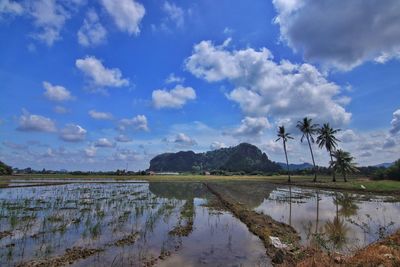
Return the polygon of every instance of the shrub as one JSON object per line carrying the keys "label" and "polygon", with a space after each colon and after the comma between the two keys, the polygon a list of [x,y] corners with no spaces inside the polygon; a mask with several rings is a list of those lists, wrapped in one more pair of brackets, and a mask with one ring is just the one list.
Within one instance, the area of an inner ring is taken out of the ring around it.
{"label": "shrub", "polygon": [[12,173],[12,168],[4,163],[0,161],[0,175],[11,175]]}
{"label": "shrub", "polygon": [[374,173],[373,178],[375,180],[380,180],[385,179],[396,180],[400,181],[400,159],[399,159],[390,167],[386,169],[379,169]]}

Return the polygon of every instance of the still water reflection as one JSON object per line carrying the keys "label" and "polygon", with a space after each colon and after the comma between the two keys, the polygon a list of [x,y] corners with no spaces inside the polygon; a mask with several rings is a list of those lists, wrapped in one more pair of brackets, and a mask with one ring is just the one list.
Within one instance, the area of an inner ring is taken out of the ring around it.
{"label": "still water reflection", "polygon": [[327,243],[335,249],[344,252],[349,252],[357,248],[365,246],[374,241],[391,233],[400,227],[400,203],[391,197],[379,197],[342,192],[334,192],[311,189],[303,189],[296,187],[280,187],[271,191],[258,206],[254,208],[255,211],[267,214],[279,221],[292,225],[298,232],[301,235],[302,243],[306,245],[310,243],[317,234],[329,241]]}

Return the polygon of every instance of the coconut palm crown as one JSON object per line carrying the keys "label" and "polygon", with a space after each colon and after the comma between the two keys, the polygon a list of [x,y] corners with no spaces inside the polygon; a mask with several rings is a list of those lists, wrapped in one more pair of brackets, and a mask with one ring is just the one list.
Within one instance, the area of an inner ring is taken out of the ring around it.
{"label": "coconut palm crown", "polygon": [[289,139],[293,139],[294,138],[290,136],[290,133],[287,133],[284,126],[279,126],[277,134],[278,138],[277,140],[276,138],[276,142],[280,140],[282,140],[283,143],[284,151],[286,159],[288,175],[288,182],[291,182],[290,173],[290,171],[288,159],[286,147],[286,143]]}
{"label": "coconut palm crown", "polygon": [[[319,147],[321,148],[325,147],[327,151],[328,151],[332,162],[333,160],[332,156],[332,152],[336,149],[337,145],[337,142],[341,142],[334,136],[341,130],[339,129],[334,129],[330,127],[329,123],[325,123],[322,127],[318,129],[318,136],[316,141]],[[335,173],[336,172],[332,171],[332,175],[333,177],[332,181],[336,183]]]}
{"label": "coconut palm crown", "polygon": [[317,176],[316,171],[316,167],[313,153],[311,145],[311,141],[313,144],[315,141],[313,135],[317,134],[318,128],[318,124],[314,124],[312,123],[312,119],[310,118],[305,117],[302,121],[298,121],[297,126],[296,126],[303,134],[301,138],[301,142],[303,142],[304,138],[306,138],[308,143],[313,163],[314,171],[314,177],[313,181],[316,182]]}
{"label": "coconut palm crown", "polygon": [[346,175],[351,173],[358,172],[358,169],[356,168],[356,164],[353,161],[354,159],[349,152],[344,151],[340,149],[338,149],[332,153],[332,155],[334,159],[331,163],[331,167],[336,171],[342,174],[345,182],[347,182],[347,180]]}

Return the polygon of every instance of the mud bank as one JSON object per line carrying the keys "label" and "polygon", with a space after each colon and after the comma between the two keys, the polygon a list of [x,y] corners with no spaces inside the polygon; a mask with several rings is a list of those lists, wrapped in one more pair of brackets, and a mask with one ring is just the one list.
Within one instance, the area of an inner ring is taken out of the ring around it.
{"label": "mud bank", "polygon": [[77,260],[86,258],[95,254],[104,251],[101,249],[94,249],[78,247],[74,247],[70,249],[66,249],[66,251],[63,255],[50,258],[41,260],[35,260],[24,263],[17,265],[19,267],[29,267],[50,266],[54,267],[59,266],[64,266],[68,264],[71,264]]}
{"label": "mud bank", "polygon": [[296,255],[300,248],[299,242],[300,238],[294,229],[288,225],[274,220],[269,216],[257,213],[254,211],[247,208],[228,196],[221,194],[217,184],[213,184],[205,183],[205,185],[211,193],[215,195],[224,207],[245,224],[246,224],[249,230],[263,241],[268,256],[271,257],[273,263],[275,264],[294,265],[296,261]]}
{"label": "mud bank", "polygon": [[297,262],[295,266],[300,267],[312,266],[319,267],[337,266],[338,267],[373,267],[377,266],[394,267],[400,266],[400,229],[397,232],[389,236],[384,239],[371,244],[366,247],[359,250],[352,255],[344,256],[337,254],[332,254],[330,255],[322,250],[309,248],[304,250],[303,259]]}
{"label": "mud bank", "polygon": [[187,200],[181,211],[180,216],[178,223],[169,233],[170,235],[179,237],[188,236],[193,230],[193,225],[194,207],[193,200]]}
{"label": "mud bank", "polygon": [[10,236],[14,235],[11,233],[13,232],[7,231],[2,231],[4,232],[0,232],[0,239]]}

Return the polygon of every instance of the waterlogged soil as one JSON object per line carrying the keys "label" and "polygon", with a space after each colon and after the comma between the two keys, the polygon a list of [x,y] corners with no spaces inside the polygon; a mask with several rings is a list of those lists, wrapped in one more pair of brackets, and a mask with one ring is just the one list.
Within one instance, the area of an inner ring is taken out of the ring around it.
{"label": "waterlogged soil", "polygon": [[321,246],[327,249],[344,254],[350,254],[360,249],[393,233],[400,228],[400,203],[394,196],[378,196],[358,194],[346,192],[336,192],[285,186],[287,187],[279,187],[269,192],[258,206],[253,206],[254,211],[271,216],[274,219],[293,226],[301,237],[301,242],[303,246],[315,245],[316,241]]}
{"label": "waterlogged soil", "polygon": [[216,211],[207,207],[206,203],[210,195],[201,183],[196,183],[78,183],[74,182],[65,184],[9,188],[0,189],[0,266],[179,266],[271,266],[271,261],[265,253],[265,248],[261,240],[249,231],[245,225],[228,211]]}
{"label": "waterlogged soil", "polygon": [[228,182],[215,184],[218,188],[218,192],[234,200],[241,205],[258,213],[269,216],[274,220],[292,226],[301,238],[300,243],[304,247],[317,244],[331,251],[343,254],[349,254],[385,237],[393,233],[400,228],[400,200],[398,196],[384,196],[368,194],[357,194],[349,192],[331,191],[290,186],[276,186],[271,183],[250,182]]}

